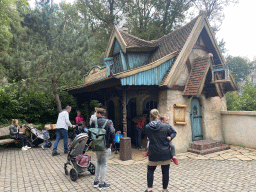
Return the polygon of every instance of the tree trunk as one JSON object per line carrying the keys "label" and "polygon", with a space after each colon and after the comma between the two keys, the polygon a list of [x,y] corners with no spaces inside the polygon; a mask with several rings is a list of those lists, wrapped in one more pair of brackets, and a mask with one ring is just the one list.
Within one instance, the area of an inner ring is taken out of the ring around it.
{"label": "tree trunk", "polygon": [[62,110],[61,103],[59,96],[59,95],[57,87],[57,83],[55,79],[53,79],[52,82],[54,90],[55,99],[57,107],[57,111],[60,112]]}

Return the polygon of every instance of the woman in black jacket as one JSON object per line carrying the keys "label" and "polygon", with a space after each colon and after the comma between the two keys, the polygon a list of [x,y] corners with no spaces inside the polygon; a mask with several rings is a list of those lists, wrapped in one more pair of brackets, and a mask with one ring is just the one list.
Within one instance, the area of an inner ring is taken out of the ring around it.
{"label": "woman in black jacket", "polygon": [[149,158],[147,174],[147,180],[148,188],[145,192],[152,192],[154,171],[155,171],[157,165],[161,165],[163,177],[162,176],[163,182],[163,192],[166,192],[167,190],[168,185],[169,181],[169,172],[170,162],[172,157],[170,149],[169,140],[166,138],[169,136],[173,139],[176,135],[176,131],[169,125],[161,122],[159,119],[160,115],[157,109],[152,109],[150,112],[150,123],[146,125],[146,133],[148,137],[150,142],[149,145]]}
{"label": "woman in black jacket", "polygon": [[28,147],[27,144],[27,137],[24,135],[22,134],[24,133],[19,131],[20,127],[18,124],[18,119],[12,119],[12,124],[9,129],[10,131],[10,136],[12,139],[21,140],[22,145],[23,147],[22,146],[22,151],[25,151],[31,148],[32,147]]}

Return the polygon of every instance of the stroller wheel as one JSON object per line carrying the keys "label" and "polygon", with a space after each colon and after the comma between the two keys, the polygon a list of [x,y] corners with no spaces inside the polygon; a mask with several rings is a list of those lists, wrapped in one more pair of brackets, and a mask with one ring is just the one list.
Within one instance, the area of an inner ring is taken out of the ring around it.
{"label": "stroller wheel", "polygon": [[88,166],[88,170],[93,176],[95,173],[95,168],[94,164],[90,163],[89,168]]}
{"label": "stroller wheel", "polygon": [[70,171],[70,177],[72,181],[76,181],[78,177],[78,173],[76,169],[72,168]]}

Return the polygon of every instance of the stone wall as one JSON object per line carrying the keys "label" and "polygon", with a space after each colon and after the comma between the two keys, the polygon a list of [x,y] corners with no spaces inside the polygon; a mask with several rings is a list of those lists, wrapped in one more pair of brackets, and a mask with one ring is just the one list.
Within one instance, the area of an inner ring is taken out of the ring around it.
{"label": "stone wall", "polygon": [[[160,112],[167,114],[170,119],[170,123],[174,128],[177,132],[177,137],[172,141],[175,145],[177,153],[182,152],[186,152],[189,147],[189,143],[192,142],[192,134],[190,116],[191,103],[192,97],[190,98],[183,96],[183,91],[173,90],[163,90],[159,92],[159,103],[158,108]],[[202,129],[203,139],[212,139],[216,140],[223,141],[222,130],[221,115],[221,111],[226,111],[226,101],[225,97],[221,98],[217,97],[206,98],[203,94],[199,98],[201,106],[202,124]],[[185,117],[186,125],[174,125],[174,104],[183,104],[187,105],[185,112]]]}
{"label": "stone wall", "polygon": [[[177,137],[173,140],[173,142],[176,148],[176,152],[178,153],[187,151],[189,144],[192,140],[192,135],[190,121],[190,99],[181,95],[184,93],[182,91],[174,90],[161,90],[159,94],[159,112],[167,114],[170,120],[170,124],[173,126],[177,133]],[[174,125],[174,121],[173,117],[174,113],[174,104],[184,104],[189,106],[187,108],[186,106],[185,119],[188,125]]]}
{"label": "stone wall", "polygon": [[221,113],[222,125],[223,134],[225,143],[235,145],[237,145],[250,148],[256,148],[256,138],[255,140],[256,132],[256,111],[222,111]]}
{"label": "stone wall", "polygon": [[222,130],[221,115],[221,111],[225,111],[227,110],[226,103],[226,98],[224,97],[220,98],[219,96],[207,98],[203,95],[202,94],[199,98],[201,102],[202,124],[202,128],[203,138],[204,140],[208,139],[212,139],[220,141],[223,141]]}

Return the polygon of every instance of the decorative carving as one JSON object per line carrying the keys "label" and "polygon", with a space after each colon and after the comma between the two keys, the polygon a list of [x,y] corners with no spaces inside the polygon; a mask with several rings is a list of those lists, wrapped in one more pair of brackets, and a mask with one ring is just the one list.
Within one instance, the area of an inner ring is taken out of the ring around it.
{"label": "decorative carving", "polygon": [[90,83],[104,78],[107,77],[106,74],[106,68],[100,68],[99,66],[96,66],[92,67],[88,73],[86,73],[88,74],[84,76],[84,84]]}

